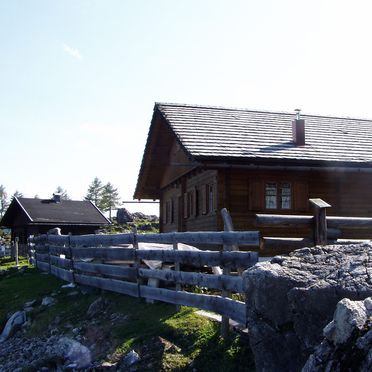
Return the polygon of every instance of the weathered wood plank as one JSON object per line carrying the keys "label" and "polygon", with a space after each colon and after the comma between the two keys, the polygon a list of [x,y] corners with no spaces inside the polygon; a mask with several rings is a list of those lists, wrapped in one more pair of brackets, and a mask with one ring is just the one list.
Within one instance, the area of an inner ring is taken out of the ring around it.
{"label": "weathered wood plank", "polygon": [[74,278],[75,276],[75,282],[81,284],[115,292],[123,294],[130,295],[134,297],[138,297],[138,288],[136,283],[126,282],[114,279],[102,278],[77,274],[75,273]]}
{"label": "weathered wood plank", "polygon": [[59,267],[67,269],[71,269],[72,263],[72,262],[70,259],[57,257],[58,256],[50,256],[50,261],[52,265],[55,265]]}
{"label": "weathered wood plank", "polygon": [[313,222],[313,216],[293,215],[283,215],[261,214],[256,214],[256,225],[259,226],[271,227],[273,226],[284,227],[295,226],[295,227],[302,226],[300,227],[307,226],[312,226]]}
{"label": "weathered wood plank", "polygon": [[245,303],[232,300],[228,298],[222,298],[221,296],[211,295],[197,294],[181,291],[175,291],[162,288],[155,288],[141,285],[141,296],[151,299],[181,305],[195,307],[200,309],[212,311],[229,317],[234,320],[242,324],[246,324],[246,307]]}
{"label": "weathered wood plank", "polygon": [[166,281],[170,281],[181,284],[191,285],[195,285],[208,288],[243,293],[243,282],[241,277],[237,276],[218,275],[197,273],[191,272],[176,271],[165,269],[167,270],[154,270],[141,268],[139,271],[139,276],[143,278],[153,278]]}
{"label": "weathered wood plank", "polygon": [[69,247],[60,246],[52,244],[49,247],[49,251],[51,255],[55,255],[58,256],[62,254],[69,257],[71,252]]}
{"label": "weathered wood plank", "polygon": [[246,232],[181,232],[173,233],[151,234],[147,234],[137,235],[138,242],[173,244],[173,243],[196,244],[226,244],[230,245],[237,244],[243,244],[247,246],[259,246],[259,232],[255,231],[248,231]]}
{"label": "weathered wood plank", "polygon": [[76,247],[81,246],[87,247],[103,245],[104,246],[113,246],[123,244],[133,244],[133,234],[129,233],[124,234],[101,234],[79,235],[80,236],[74,235],[70,236],[70,241],[71,245]]}
{"label": "weathered wood plank", "polygon": [[41,270],[43,271],[47,271],[49,272],[50,265],[49,264],[49,263],[44,262],[40,261],[36,261],[36,267]]}
{"label": "weathered wood plank", "polygon": [[47,237],[46,241],[50,244],[58,245],[62,246],[64,245],[68,245],[69,241],[69,235],[47,235]]}
{"label": "weathered wood plank", "polygon": [[49,254],[43,253],[45,254],[35,253],[35,256],[36,260],[45,262],[49,262],[49,256],[50,258]]}
{"label": "weathered wood plank", "polygon": [[314,246],[314,242],[312,239],[306,238],[288,238],[268,237],[264,237],[263,240],[263,249],[265,250],[286,249],[293,250],[305,247],[309,247]]}
{"label": "weathered wood plank", "polygon": [[120,277],[122,279],[126,279],[136,281],[136,268],[132,267],[125,267],[112,265],[78,262],[74,261],[74,268],[83,272],[105,275]]}
{"label": "weathered wood plank", "polygon": [[372,228],[372,218],[362,217],[341,217],[327,216],[327,223],[328,227],[333,228],[354,227],[361,228]]}
{"label": "weathered wood plank", "polygon": [[73,282],[74,278],[74,276],[72,272],[68,270],[63,269],[55,266],[51,265],[51,271],[50,269],[51,274],[52,274],[63,280],[71,282]]}
{"label": "weathered wood plank", "polygon": [[49,248],[48,245],[41,245],[37,244],[33,246],[33,250],[38,253],[47,253],[49,252]]}
{"label": "weathered wood plank", "polygon": [[207,265],[210,266],[225,266],[233,268],[247,268],[254,265],[258,259],[258,254],[255,252],[243,252],[237,251],[229,252],[207,251],[164,250],[158,249],[143,250],[139,249],[137,252],[138,257],[144,260],[158,260],[164,262],[174,262],[177,260],[181,263],[199,267]]}
{"label": "weathered wood plank", "polygon": [[119,247],[111,248],[110,247],[104,248],[95,248],[91,247],[83,248],[75,248],[71,248],[72,254],[74,258],[91,258],[107,260],[122,260],[135,261],[135,253],[133,248],[117,248]]}

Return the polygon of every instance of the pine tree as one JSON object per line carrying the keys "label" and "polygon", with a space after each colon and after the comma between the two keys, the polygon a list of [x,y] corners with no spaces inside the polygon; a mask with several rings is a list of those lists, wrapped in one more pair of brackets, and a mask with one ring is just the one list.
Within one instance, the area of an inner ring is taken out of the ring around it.
{"label": "pine tree", "polygon": [[0,218],[2,218],[5,213],[6,210],[9,205],[9,202],[7,194],[3,185],[0,185]]}
{"label": "pine tree", "polygon": [[111,221],[111,215],[112,209],[116,208],[120,200],[120,197],[118,192],[116,188],[109,182],[103,187],[102,194],[102,209],[105,211],[109,211],[109,217]]}
{"label": "pine tree", "polygon": [[102,209],[102,197],[103,185],[99,178],[95,177],[91,184],[89,185],[86,196],[85,195],[84,200],[86,200],[90,201],[96,205],[99,209]]}

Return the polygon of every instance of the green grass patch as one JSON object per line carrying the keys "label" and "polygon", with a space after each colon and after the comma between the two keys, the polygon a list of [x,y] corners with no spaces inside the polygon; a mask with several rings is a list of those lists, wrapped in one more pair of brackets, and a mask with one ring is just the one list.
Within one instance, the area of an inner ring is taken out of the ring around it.
{"label": "green grass patch", "polygon": [[[16,264],[15,260],[9,257],[1,257],[0,260],[0,271],[2,270],[6,270],[14,268],[16,268]],[[29,262],[27,257],[20,256],[19,259],[19,266],[30,266]]]}
{"label": "green grass patch", "polygon": [[[151,370],[166,371],[189,371],[195,369],[199,371],[254,371],[253,358],[248,344],[233,332],[227,339],[220,338],[220,324],[196,314],[194,308],[182,307],[179,313],[174,305],[157,302],[151,305],[143,300],[106,291],[94,290],[90,294],[81,295],[78,288],[70,289],[60,288],[66,283],[49,274],[44,274],[34,268],[28,268],[23,272],[13,271],[0,278],[0,324],[4,324],[7,314],[22,309],[26,301],[37,300],[38,304],[29,315],[33,323],[24,336],[31,337],[46,334],[54,327],[59,328],[63,333],[71,331],[74,326],[86,329],[98,327],[108,334],[112,347],[106,357],[107,361],[116,361],[132,349],[136,350],[142,358],[138,366],[139,371]],[[104,296],[109,302],[109,314],[93,319],[96,323],[92,324],[92,319],[86,319],[87,309],[99,296]],[[57,303],[49,307],[40,306],[40,302],[43,297],[54,293]],[[117,321],[112,321],[109,316],[114,313],[122,314]],[[3,262],[5,266],[9,262]]]}
{"label": "green grass patch", "polygon": [[28,268],[23,272],[13,272],[7,275],[0,280],[0,324],[3,324],[6,320],[7,314],[22,309],[25,302],[37,299],[41,299],[45,295],[49,294],[54,290],[60,287],[64,282],[51,275],[47,275],[41,274],[36,268]]}

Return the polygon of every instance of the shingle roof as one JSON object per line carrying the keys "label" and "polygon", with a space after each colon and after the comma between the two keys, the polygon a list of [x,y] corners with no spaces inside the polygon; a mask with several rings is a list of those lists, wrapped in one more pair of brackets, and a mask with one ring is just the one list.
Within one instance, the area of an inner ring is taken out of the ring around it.
{"label": "shingle roof", "polygon": [[98,225],[103,225],[110,224],[109,220],[105,218],[103,214],[89,201],[82,201],[62,200],[58,203],[48,199],[22,198],[15,198],[9,207],[1,222],[6,227],[13,213],[12,209],[19,205],[28,217],[31,223],[40,224],[55,224]]}
{"label": "shingle roof", "polygon": [[296,146],[292,139],[292,122],[295,117],[294,113],[254,111],[242,109],[162,103],[158,103],[154,106],[160,111],[188,153],[196,159],[214,158],[219,157],[224,158],[271,159],[324,162],[360,163],[366,166],[372,166],[372,120],[306,115],[300,115],[305,121],[305,146]]}

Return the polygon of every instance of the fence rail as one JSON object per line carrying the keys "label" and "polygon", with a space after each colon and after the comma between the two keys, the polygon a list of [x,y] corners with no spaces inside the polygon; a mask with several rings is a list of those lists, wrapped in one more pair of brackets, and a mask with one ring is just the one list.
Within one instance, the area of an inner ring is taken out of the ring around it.
{"label": "fence rail", "polygon": [[[258,260],[258,254],[254,252],[244,252],[228,249],[221,251],[201,251],[191,247],[187,250],[181,249],[177,244],[218,244],[236,249],[239,244],[255,247],[259,247],[259,232],[233,232],[225,231],[223,232],[198,232],[151,234],[132,234],[66,236],[52,235],[44,235],[30,239],[32,260],[35,266],[56,276],[63,280],[84,285],[91,286],[149,300],[157,300],[179,305],[191,306],[215,312],[243,324],[246,324],[246,304],[232,299],[225,295],[231,292],[244,293],[244,284],[239,272],[255,264]],[[224,273],[216,275],[204,272],[181,271],[180,267],[205,268],[219,266],[225,269]],[[191,293],[180,286],[194,286],[205,287],[214,291],[223,291],[223,295]],[[171,244],[170,249],[142,249],[140,243],[156,243]],[[157,287],[151,285],[150,280],[171,283],[175,289]],[[142,261],[149,262],[162,262],[155,268],[141,266]]]}
{"label": "fence rail", "polygon": [[345,243],[350,242],[350,239],[343,239],[343,233],[342,229],[346,228],[350,230],[360,231],[364,231],[364,239],[369,228],[371,233],[366,235],[372,239],[372,218],[364,217],[349,217],[327,216],[326,209],[332,206],[321,199],[310,199],[309,202],[313,206],[314,212],[313,216],[295,215],[256,214],[256,226],[261,227],[277,227],[286,228],[290,227],[301,228],[306,227],[310,229],[312,233],[310,237],[295,238],[291,237],[262,237],[261,242],[261,249],[265,251],[273,251],[286,253],[296,249],[308,246],[321,245],[325,245],[329,243]]}

